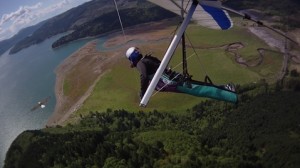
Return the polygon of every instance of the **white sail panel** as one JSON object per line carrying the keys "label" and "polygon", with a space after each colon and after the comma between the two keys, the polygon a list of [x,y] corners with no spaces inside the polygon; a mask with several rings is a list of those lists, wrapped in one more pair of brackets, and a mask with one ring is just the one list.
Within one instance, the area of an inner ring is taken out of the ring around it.
{"label": "white sail panel", "polygon": [[[193,21],[202,26],[214,29],[220,29],[225,30],[231,28],[233,24],[227,12],[217,7],[221,7],[221,6],[220,2],[216,1],[200,1],[200,3],[197,8],[192,18]],[[182,0],[147,0],[149,1],[181,16],[181,12]],[[192,1],[183,0],[183,9],[189,9],[192,3]]]}

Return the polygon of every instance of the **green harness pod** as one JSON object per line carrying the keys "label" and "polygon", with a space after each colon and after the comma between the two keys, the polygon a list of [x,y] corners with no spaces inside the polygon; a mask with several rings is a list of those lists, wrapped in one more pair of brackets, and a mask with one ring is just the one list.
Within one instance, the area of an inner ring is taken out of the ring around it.
{"label": "green harness pod", "polygon": [[179,85],[177,86],[177,90],[184,93],[200,97],[204,97],[211,98],[215,99],[229,102],[233,103],[237,103],[238,101],[238,95],[234,92],[230,91],[214,85],[205,85],[193,82],[186,82],[181,85]]}
{"label": "green harness pod", "polygon": [[238,101],[238,97],[237,93],[234,92],[229,90],[222,86],[220,86],[214,85],[208,76],[205,77],[205,82],[202,82],[193,80],[189,80],[184,82],[180,82],[180,78],[182,78],[181,74],[177,73],[175,73],[174,78],[170,77],[171,76],[164,73],[161,78],[160,80],[166,85],[166,88],[170,88],[170,86],[175,86],[174,89],[177,92],[184,93],[195,96],[199,97],[203,97],[215,99],[219,100],[233,103],[237,103]]}

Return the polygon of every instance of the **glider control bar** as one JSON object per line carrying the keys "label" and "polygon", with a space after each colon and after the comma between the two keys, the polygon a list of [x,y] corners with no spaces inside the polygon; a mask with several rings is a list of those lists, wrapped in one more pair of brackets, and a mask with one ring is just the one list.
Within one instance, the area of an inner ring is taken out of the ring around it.
{"label": "glider control bar", "polygon": [[173,39],[161,62],[161,63],[153,78],[144,95],[140,103],[141,108],[142,107],[145,107],[147,104],[158,82],[169,62],[172,56],[176,49],[176,48],[180,41],[182,36],[186,29],[198,4],[198,0],[194,0],[189,10],[187,15],[182,23],[180,27],[173,38]]}

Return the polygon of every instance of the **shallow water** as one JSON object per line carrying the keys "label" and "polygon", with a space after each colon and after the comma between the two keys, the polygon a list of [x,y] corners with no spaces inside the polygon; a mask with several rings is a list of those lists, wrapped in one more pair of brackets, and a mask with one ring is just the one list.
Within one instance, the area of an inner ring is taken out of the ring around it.
{"label": "shallow water", "polygon": [[[54,93],[55,77],[54,71],[60,62],[77,50],[92,39],[86,39],[77,41],[54,50],[51,48],[51,44],[62,35],[58,35],[44,41],[38,45],[34,45],[13,55],[9,55],[8,52],[4,53],[0,58],[0,129],[0,166],[1,168],[4,164],[5,155],[11,143],[19,134],[25,130],[29,130],[40,129],[44,127],[54,108],[56,102]],[[30,110],[37,102],[49,96],[51,96],[49,102],[44,109],[39,109],[32,112]]]}

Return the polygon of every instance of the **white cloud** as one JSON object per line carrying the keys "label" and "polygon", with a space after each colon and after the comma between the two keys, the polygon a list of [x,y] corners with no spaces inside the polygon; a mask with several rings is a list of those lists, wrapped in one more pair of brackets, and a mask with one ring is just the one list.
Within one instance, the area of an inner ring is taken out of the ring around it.
{"label": "white cloud", "polygon": [[46,15],[48,14],[64,8],[65,7],[69,4],[70,4],[70,1],[69,0],[65,0],[56,4],[54,4],[48,7],[42,9],[36,12],[38,13],[36,15],[42,16],[40,15]]}
{"label": "white cloud", "polygon": [[18,18],[30,13],[34,10],[37,9],[42,6],[42,3],[37,3],[36,5],[32,6],[24,6],[18,7],[20,8],[16,11],[9,14],[4,14],[1,18],[0,22],[0,26],[5,23],[9,21],[13,21],[17,19],[18,19]]}
{"label": "white cloud", "polygon": [[31,6],[21,6],[17,11],[6,14],[3,15],[0,20],[0,41],[2,40],[10,37],[17,33],[20,30],[25,27],[27,27],[36,24],[41,21],[54,16],[58,14],[84,2],[91,1],[89,0],[63,0],[58,3],[48,6],[42,4],[44,3],[40,2]]}

